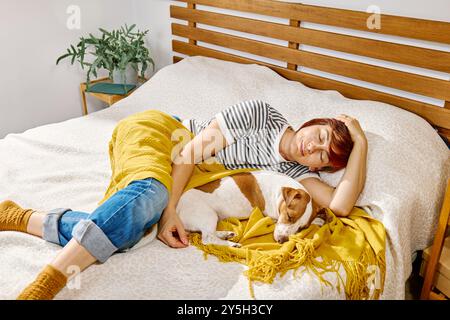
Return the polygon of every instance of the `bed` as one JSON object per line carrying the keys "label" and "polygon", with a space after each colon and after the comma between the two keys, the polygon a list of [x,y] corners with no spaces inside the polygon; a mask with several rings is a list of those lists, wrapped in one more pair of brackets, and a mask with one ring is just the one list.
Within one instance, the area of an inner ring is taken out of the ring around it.
{"label": "bed", "polygon": [[[148,109],[157,109],[185,118],[207,119],[223,108],[243,100],[260,99],[268,102],[286,116],[295,127],[313,117],[327,117],[345,113],[358,118],[367,135],[369,143],[367,182],[357,204],[366,207],[369,213],[384,223],[387,232],[386,253],[387,271],[383,299],[404,299],[405,282],[410,274],[413,253],[431,245],[446,182],[450,175],[449,150],[438,132],[445,136],[450,128],[450,109],[296,71],[304,63],[317,63],[316,67],[331,68],[338,73],[352,71],[355,77],[369,82],[368,69],[379,75],[379,67],[371,69],[362,63],[347,64],[343,71],[339,67],[340,61],[331,61],[326,57],[303,55],[301,59],[297,55],[298,42],[290,41],[287,48],[270,47],[234,36],[230,39],[201,30],[195,23],[227,24],[218,27],[254,30],[277,30],[278,26],[263,29],[251,27],[255,21],[230,20],[214,13],[203,13],[195,6],[199,4],[263,14],[272,13],[292,20],[289,27],[303,31],[298,22],[303,19],[320,19],[315,23],[339,23],[348,28],[356,28],[366,13],[268,1],[201,0],[188,2],[187,7],[171,6],[171,17],[190,21],[186,27],[173,23],[173,35],[189,37],[189,42],[173,41],[173,49],[187,57],[174,57],[175,64],[164,67],[130,96],[104,110],[82,117],[31,129],[21,134],[11,134],[0,141],[0,200],[12,199],[24,206],[43,210],[58,207],[68,207],[89,212],[95,209],[109,182],[110,175],[108,143],[116,123],[127,116]],[[235,263],[222,263],[212,256],[204,261],[203,252],[192,246],[181,250],[170,249],[155,238],[157,230],[153,228],[151,233],[128,252],[114,255],[106,263],[93,265],[58,294],[57,299],[249,299],[248,281],[243,274],[245,267]],[[0,232],[0,299],[13,299],[57,253],[60,247],[29,235],[13,232]],[[270,285],[255,282],[254,289],[256,299],[343,299],[346,295],[331,286],[324,286],[307,272],[295,279],[290,272]],[[431,80],[426,77],[396,71],[388,74],[394,87],[443,100],[447,107],[450,100],[450,80]],[[430,37],[431,41],[450,43],[450,24],[406,18],[386,16],[387,30],[408,30],[408,22],[426,26],[418,32],[392,33],[404,37]],[[205,41],[231,48],[280,59],[288,64],[286,68],[200,46],[196,41]],[[450,53],[442,51],[440,60],[425,62],[429,68],[449,73]],[[322,175],[322,179],[335,186],[343,172]],[[408,55],[411,65],[424,61]],[[348,18],[334,20],[333,14]],[[335,282],[331,273],[327,280]],[[287,34],[278,30],[276,34]]]}

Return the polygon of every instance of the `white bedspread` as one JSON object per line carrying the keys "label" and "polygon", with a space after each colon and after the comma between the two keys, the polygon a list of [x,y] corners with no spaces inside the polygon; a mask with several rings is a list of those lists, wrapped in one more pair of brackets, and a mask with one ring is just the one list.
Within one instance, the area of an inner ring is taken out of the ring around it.
{"label": "white bedspread", "polygon": [[[108,143],[113,129],[118,120],[137,112],[154,108],[186,118],[193,117],[207,119],[223,108],[246,99],[263,99],[281,112],[296,126],[314,117],[331,117],[344,113],[357,117],[367,134],[369,145],[367,184],[357,204],[370,205],[373,215],[382,220],[387,230],[387,276],[383,299],[404,299],[404,284],[411,271],[411,254],[431,244],[444,189],[444,183],[449,176],[449,152],[444,143],[426,121],[411,113],[379,102],[350,100],[333,91],[320,91],[307,88],[299,83],[287,80],[265,67],[254,65],[243,65],[202,57],[192,57],[162,69],[132,95],[109,108],[83,117],[32,129],[20,134],[10,134],[0,142],[0,200],[11,199],[26,207],[44,210],[59,207],[91,212],[102,197],[109,181],[110,171],[108,155]],[[249,298],[248,283],[242,273],[244,266],[234,263],[220,263],[214,256],[204,261],[202,252],[192,246],[186,249],[171,249],[148,236],[129,252],[115,255],[102,265],[95,265],[83,272],[79,283],[72,283],[58,295],[56,299],[234,299]],[[13,232],[0,232],[0,299],[13,299],[59,251],[60,247],[29,235]],[[289,273],[271,285],[259,284],[255,286],[256,297],[262,299],[332,299],[345,298],[345,294],[327,286],[322,291],[316,279],[306,274],[294,280]],[[342,173],[322,175],[326,182],[335,185]]]}

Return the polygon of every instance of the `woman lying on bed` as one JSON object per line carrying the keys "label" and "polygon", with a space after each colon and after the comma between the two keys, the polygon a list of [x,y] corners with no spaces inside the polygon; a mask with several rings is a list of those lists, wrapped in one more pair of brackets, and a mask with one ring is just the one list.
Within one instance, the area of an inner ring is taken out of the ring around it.
{"label": "woman lying on bed", "polygon": [[[136,244],[150,227],[159,221],[159,240],[172,247],[181,248],[188,246],[187,236],[175,209],[184,189],[193,174],[195,163],[199,163],[214,155],[226,169],[256,168],[283,173],[300,181],[320,207],[329,207],[337,216],[345,216],[349,214],[362,190],[365,180],[367,149],[367,140],[357,120],[345,115],[332,119],[315,119],[305,123],[296,132],[280,113],[263,101],[251,100],[237,104],[222,111],[208,122],[200,123],[194,120],[186,120],[183,124],[163,112],[151,110],[133,115],[119,122],[114,131],[110,146],[112,173],[111,183],[100,206],[91,214],[64,209],[56,209],[46,212],[24,209],[11,201],[0,202],[0,231],[8,230],[25,232],[64,246],[56,257],[19,296],[18,299],[52,299],[66,285],[69,272],[76,266],[82,271],[97,261],[104,263],[114,252],[127,250]],[[186,126],[195,136],[172,160],[172,133],[177,129],[186,130]],[[345,167],[345,171],[338,185],[334,188],[321,181],[316,171],[335,171]],[[210,150],[210,154],[206,155],[198,150]]]}

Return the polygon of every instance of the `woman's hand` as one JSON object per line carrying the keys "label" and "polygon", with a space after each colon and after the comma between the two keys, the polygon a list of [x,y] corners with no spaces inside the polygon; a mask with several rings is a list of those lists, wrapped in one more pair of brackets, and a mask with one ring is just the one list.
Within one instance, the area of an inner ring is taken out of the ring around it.
{"label": "woman's hand", "polygon": [[161,218],[159,222],[159,226],[158,239],[165,243],[167,245],[173,248],[184,248],[188,246],[188,238],[185,230],[183,225],[181,221],[176,213],[175,208],[168,206],[164,211]]}
{"label": "woman's hand", "polygon": [[348,129],[351,136],[353,142],[355,143],[360,141],[365,142],[367,142],[366,137],[357,119],[349,116],[347,115],[342,114],[338,116],[337,115],[336,119],[344,123]]}
{"label": "woman's hand", "polygon": [[[196,150],[209,150],[214,152],[218,152],[227,145],[224,137],[216,120],[214,119],[207,128],[202,131],[192,140],[186,144],[173,161],[171,176],[172,174],[173,185],[168,204],[161,217],[159,225],[158,239],[167,245],[174,248],[183,248],[188,246],[188,237],[183,225],[177,214],[175,209],[194,170],[195,164],[207,159],[215,154],[207,154],[205,158],[203,152],[193,152]],[[222,141],[222,145],[210,148],[212,141]],[[194,159],[191,158],[194,154]]]}

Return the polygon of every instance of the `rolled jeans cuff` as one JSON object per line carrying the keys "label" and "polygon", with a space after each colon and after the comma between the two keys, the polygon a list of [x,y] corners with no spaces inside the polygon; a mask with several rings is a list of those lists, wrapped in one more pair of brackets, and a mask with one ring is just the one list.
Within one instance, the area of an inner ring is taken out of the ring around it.
{"label": "rolled jeans cuff", "polygon": [[72,232],[72,237],[82,246],[93,256],[100,262],[103,263],[118,249],[109,239],[101,229],[91,220],[80,220],[74,228]]}
{"label": "rolled jeans cuff", "polygon": [[45,217],[43,223],[42,238],[47,241],[60,245],[58,224],[61,217],[64,213],[72,209],[66,208],[57,208],[49,211]]}

